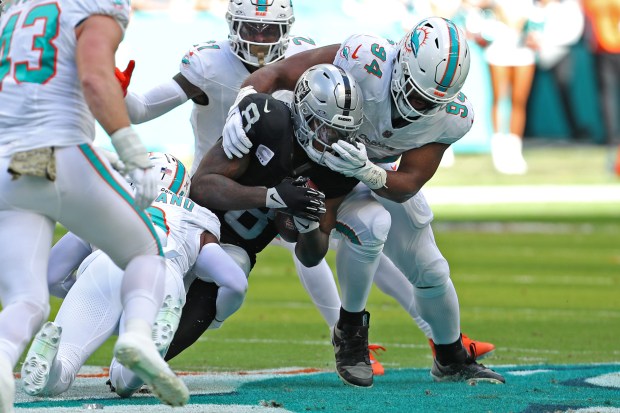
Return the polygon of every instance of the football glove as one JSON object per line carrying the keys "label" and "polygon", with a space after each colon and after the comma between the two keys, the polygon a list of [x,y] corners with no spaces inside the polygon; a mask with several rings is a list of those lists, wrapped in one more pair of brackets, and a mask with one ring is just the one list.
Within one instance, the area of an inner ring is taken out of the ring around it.
{"label": "football glove", "polygon": [[303,234],[304,233],[310,232],[318,228],[319,228],[319,222],[302,218],[294,215],[293,220],[296,228],[298,232]]}
{"label": "football glove", "polygon": [[301,177],[294,180],[291,178],[286,178],[279,184],[274,187],[267,189],[266,202],[266,207],[276,209],[286,209],[286,212],[292,215],[313,221],[319,221],[321,216],[326,212],[324,200],[326,196],[321,192],[307,186],[308,179]]}
{"label": "football glove", "polygon": [[378,189],[386,186],[387,172],[380,167],[372,163],[368,158],[364,144],[360,142],[355,142],[355,145],[344,140],[340,140],[330,146],[337,155],[327,152],[325,155],[324,160],[327,167],[348,177],[354,177],[365,184],[372,189]]}
{"label": "football glove", "polygon": [[124,71],[119,71],[121,70],[115,67],[115,75],[121,86],[123,92],[123,96],[127,96],[127,90],[130,83],[132,74],[135,67],[135,60],[130,60],[127,67]]}
{"label": "football glove", "polygon": [[222,146],[226,155],[230,159],[236,157],[240,158],[249,153],[249,150],[253,147],[251,140],[247,137],[246,132],[243,127],[242,117],[238,105],[243,98],[251,94],[257,93],[252,86],[246,86],[239,91],[235,101],[229,110],[226,122],[223,129],[222,142]]}
{"label": "football glove", "polygon": [[150,205],[157,195],[157,184],[158,178],[154,171],[146,149],[135,131],[130,127],[126,127],[118,130],[110,135],[112,143],[120,159],[125,166],[125,172],[135,189],[134,199],[139,208],[144,209]]}

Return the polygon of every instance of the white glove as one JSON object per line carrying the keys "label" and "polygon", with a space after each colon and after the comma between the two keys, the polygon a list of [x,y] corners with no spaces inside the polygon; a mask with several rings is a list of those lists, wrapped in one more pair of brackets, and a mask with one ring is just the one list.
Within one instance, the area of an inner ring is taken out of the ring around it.
{"label": "white glove", "polygon": [[157,195],[157,180],[158,178],[153,170],[151,161],[149,160],[147,151],[137,134],[131,127],[125,127],[110,135],[112,143],[125,167],[125,172],[135,189],[134,197],[137,206],[142,209],[148,208]]}
{"label": "white glove", "polygon": [[324,158],[325,164],[332,170],[340,173],[348,177],[353,177],[364,183],[371,189],[378,189],[386,186],[387,172],[380,167],[372,163],[368,158],[365,146],[359,141],[355,145],[343,140],[339,140],[338,142],[331,145],[332,150],[340,156],[327,152]]}
{"label": "white glove", "polygon": [[126,169],[124,163],[120,159],[117,153],[100,147],[96,147],[97,152],[106,158],[107,158],[111,165],[114,169],[124,175]]}
{"label": "white glove", "polygon": [[319,222],[313,221],[303,218],[295,216],[293,216],[293,220],[296,228],[299,233],[305,233],[310,232],[318,228],[319,228]]}
{"label": "white glove", "polygon": [[135,190],[134,195],[135,203],[140,209],[144,209],[148,208],[157,196],[157,186],[158,178],[153,168],[143,169],[137,168],[127,172],[128,178]]}
{"label": "white glove", "polygon": [[226,122],[223,129],[223,136],[222,147],[224,150],[226,155],[229,159],[233,159],[235,156],[239,158],[248,153],[253,146],[243,127],[242,117],[238,107],[238,105],[243,98],[253,93],[257,93],[252,86],[246,86],[240,90],[235,100],[228,113]]}

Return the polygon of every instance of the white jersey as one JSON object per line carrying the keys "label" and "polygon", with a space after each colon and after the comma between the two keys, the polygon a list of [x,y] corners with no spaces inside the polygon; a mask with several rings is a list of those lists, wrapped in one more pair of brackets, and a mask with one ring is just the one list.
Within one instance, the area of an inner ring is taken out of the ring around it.
{"label": "white jersey", "polygon": [[167,235],[164,250],[166,254],[168,267],[172,267],[175,273],[184,277],[195,263],[201,248],[201,234],[207,230],[219,239],[220,235],[220,223],[217,217],[209,210],[197,204],[188,198],[174,194],[168,191],[162,190],[159,195],[147,210],[155,226],[164,231]]}
{"label": "white jersey", "polygon": [[40,147],[76,145],[93,141],[95,133],[94,119],[84,99],[79,81],[75,59],[76,40],[75,27],[92,15],[108,15],[115,19],[124,31],[128,23],[130,9],[129,0],[101,0],[95,1],[73,0],[31,0],[27,1],[12,1],[0,18],[0,33],[2,37],[0,62],[0,154],[8,154]]}
{"label": "white jersey", "polygon": [[[209,100],[207,105],[194,104],[190,120],[195,138],[194,160],[190,172],[190,176],[194,174],[202,158],[221,136],[226,119],[228,111],[234,102],[241,84],[250,74],[245,65],[232,50],[228,40],[206,42],[195,45],[184,55],[180,67],[180,73],[190,82],[205,92]],[[304,37],[291,37],[284,58],[301,52],[316,47],[315,43],[312,39]]]}
{"label": "white jersey", "polygon": [[393,68],[398,51],[398,46],[389,40],[369,35],[353,35],[343,42],[334,61],[334,64],[348,70],[359,83],[364,97],[364,119],[358,136],[365,142],[369,158],[375,162],[392,162],[407,150],[417,148],[432,142],[451,144],[465,135],[471,127],[474,117],[473,107],[463,93],[459,93],[456,99],[434,116],[422,117],[401,128],[394,128],[391,121],[392,115],[391,79]]}

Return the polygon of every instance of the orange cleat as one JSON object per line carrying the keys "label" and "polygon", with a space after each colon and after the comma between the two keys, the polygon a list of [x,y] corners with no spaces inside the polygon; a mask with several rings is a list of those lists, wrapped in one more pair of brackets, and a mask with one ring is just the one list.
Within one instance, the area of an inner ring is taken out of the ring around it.
{"label": "orange cleat", "polygon": [[378,352],[379,350],[383,351],[387,351],[385,347],[379,345],[373,344],[368,345],[370,360],[373,372],[373,375],[378,376],[385,374],[385,370],[381,363],[377,360],[378,359],[374,356],[379,354]]}
{"label": "orange cleat", "polygon": [[[495,350],[495,346],[491,343],[478,341],[470,339],[466,334],[462,334],[462,339],[463,345],[470,355],[471,356],[479,360],[484,358],[493,354]],[[433,354],[433,358],[437,357],[433,341],[429,338],[429,343]]]}

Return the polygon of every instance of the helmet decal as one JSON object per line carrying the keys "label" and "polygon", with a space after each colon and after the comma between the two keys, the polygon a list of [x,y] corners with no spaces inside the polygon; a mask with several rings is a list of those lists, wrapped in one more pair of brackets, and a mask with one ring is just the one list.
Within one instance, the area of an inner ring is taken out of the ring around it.
{"label": "helmet decal", "polygon": [[457,29],[453,22],[446,20],[450,39],[450,50],[447,57],[448,59],[445,71],[441,79],[437,81],[438,85],[434,95],[443,97],[448,88],[453,82],[459,63],[460,43]]}
{"label": "helmet decal", "polygon": [[258,0],[256,8],[256,15],[259,16],[265,16],[269,6],[267,0]]}
{"label": "helmet decal", "polygon": [[425,44],[425,42],[429,35],[428,29],[422,25],[418,25],[411,33],[410,40],[411,44],[410,48],[405,45],[406,48],[411,50],[416,57],[421,46]]}

